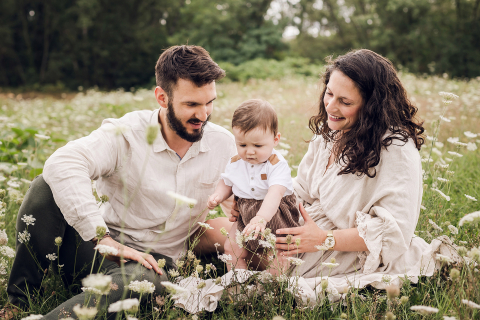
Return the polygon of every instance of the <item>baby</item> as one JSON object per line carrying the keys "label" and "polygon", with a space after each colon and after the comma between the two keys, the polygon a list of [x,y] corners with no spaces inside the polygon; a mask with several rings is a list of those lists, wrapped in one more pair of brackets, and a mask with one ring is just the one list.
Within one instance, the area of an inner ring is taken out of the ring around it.
{"label": "baby", "polygon": [[[254,231],[255,237],[269,227],[274,234],[277,229],[298,226],[299,215],[293,190],[290,168],[286,160],[274,148],[280,141],[277,116],[272,106],[267,101],[252,99],[244,102],[235,110],[232,121],[232,128],[236,143],[238,155],[234,156],[226,168],[214,193],[209,197],[208,206],[211,210],[234,193],[240,215],[229,233],[235,235],[237,229],[246,236]],[[247,264],[245,260],[249,251],[254,252],[258,251],[258,240],[249,240],[242,249],[235,241],[227,240],[224,247],[226,254],[232,255],[233,259],[232,264],[237,269],[247,269]],[[231,270],[231,265],[227,264],[227,269]]]}

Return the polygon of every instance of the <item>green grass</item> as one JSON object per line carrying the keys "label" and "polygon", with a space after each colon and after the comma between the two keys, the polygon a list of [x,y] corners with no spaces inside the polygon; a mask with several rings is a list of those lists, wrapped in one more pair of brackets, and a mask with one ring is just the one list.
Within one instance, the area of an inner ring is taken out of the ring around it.
{"label": "green grass", "polygon": [[[416,234],[430,242],[435,236],[449,235],[455,243],[469,250],[480,245],[479,224],[459,227],[458,222],[466,214],[480,210],[480,203],[468,199],[465,194],[480,199],[480,150],[470,151],[447,142],[448,137],[458,137],[461,142],[480,143],[480,137],[468,138],[463,132],[480,133],[478,127],[480,116],[480,80],[465,82],[435,77],[419,78],[402,73],[401,78],[412,100],[419,108],[419,116],[425,120],[426,134],[433,138],[441,114],[452,122],[441,122],[437,141],[443,143],[443,148],[437,145],[438,153],[432,152],[433,141],[427,140],[421,151],[422,157],[434,161],[422,163],[428,175],[424,183],[423,207]],[[133,93],[120,91],[106,93],[93,90],[76,94],[69,93],[62,98],[39,95],[31,99],[5,94],[0,94],[0,162],[25,163],[14,170],[6,164],[0,164],[0,189],[9,189],[7,183],[16,182],[21,186],[6,192],[4,217],[0,218],[0,230],[5,229],[9,237],[8,246],[15,247],[15,220],[20,204],[29,184],[21,179],[30,180],[41,171],[41,166],[47,157],[66,142],[88,134],[99,126],[104,118],[119,117],[132,110],[158,108],[152,90],[139,90]],[[272,294],[270,301],[260,291],[244,301],[237,301],[235,294],[226,294],[214,313],[201,312],[198,317],[208,319],[270,319],[277,314],[289,319],[340,319],[343,313],[349,319],[383,319],[388,309],[399,319],[442,319],[443,315],[454,316],[458,319],[480,319],[480,311],[466,307],[460,300],[467,299],[480,304],[480,274],[477,267],[460,265],[455,267],[461,271],[461,277],[453,282],[448,275],[452,266],[446,266],[429,278],[421,278],[418,284],[403,283],[400,296],[408,296],[408,302],[404,304],[394,301],[388,305],[385,292],[369,288],[349,291],[344,301],[332,304],[327,301],[313,309],[295,308],[295,300],[284,284],[276,281],[265,285],[265,291]],[[311,134],[307,127],[309,117],[316,113],[320,91],[317,78],[291,76],[281,80],[270,79],[262,80],[250,79],[246,83],[222,82],[217,85],[218,99],[215,103],[212,121],[229,129],[232,112],[242,101],[252,98],[266,99],[275,107],[279,116],[282,142],[289,145],[287,158],[296,175],[296,168],[306,151]],[[61,286],[59,277],[50,271],[43,285],[41,294],[32,293],[32,308],[23,317],[31,313],[44,314],[72,296],[73,292]],[[160,306],[153,302],[142,307],[139,318],[181,319],[193,317],[180,309],[172,307],[172,303],[167,297],[164,305]],[[438,308],[440,313],[424,317],[409,310],[411,305],[424,305]],[[461,97],[445,109],[439,91],[453,92]],[[212,262],[217,266],[218,276],[223,274],[224,266],[215,256],[201,257],[201,265]],[[6,275],[1,275],[0,306],[8,300],[5,290],[8,271]],[[452,199],[447,201],[431,188],[434,184]],[[441,163],[451,157],[448,169],[441,169],[434,163]],[[457,226],[459,234],[451,234],[447,224]],[[49,140],[35,139],[35,133],[51,136]],[[434,230],[428,219],[439,225],[444,231]],[[447,151],[454,151],[463,155],[460,159],[450,155]],[[439,182],[438,177],[447,178],[448,182]],[[13,259],[6,259],[10,268]],[[192,269],[188,268],[184,272],[187,276]]]}

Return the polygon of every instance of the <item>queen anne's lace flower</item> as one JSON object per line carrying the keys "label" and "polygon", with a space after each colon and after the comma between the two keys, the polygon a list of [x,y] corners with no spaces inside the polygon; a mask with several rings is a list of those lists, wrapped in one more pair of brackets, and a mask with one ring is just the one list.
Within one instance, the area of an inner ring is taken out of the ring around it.
{"label": "queen anne's lace flower", "polygon": [[31,215],[22,215],[24,216],[20,219],[28,226],[29,225],[34,225],[34,223],[36,219]]}
{"label": "queen anne's lace flower", "polygon": [[176,200],[177,204],[181,205],[183,204],[192,205],[196,205],[198,200],[190,198],[187,197],[171,191],[168,191],[167,194],[169,196]]}
{"label": "queen anne's lace flower", "polygon": [[4,245],[8,243],[8,237],[5,230],[0,230],[0,245]]}
{"label": "queen anne's lace flower", "polygon": [[135,280],[137,281],[133,281],[128,285],[128,289],[142,294],[147,293],[153,293],[155,290],[155,285],[147,280],[139,281]]}
{"label": "queen anne's lace flower", "polygon": [[478,200],[474,197],[466,194],[464,194],[466,198],[473,201],[477,201]]}
{"label": "queen anne's lace flower", "polygon": [[0,254],[1,254],[9,258],[13,258],[15,255],[15,250],[7,246],[1,246],[0,249]]}
{"label": "queen anne's lace flower", "polygon": [[111,287],[112,277],[108,275],[98,274],[91,274],[82,280],[82,282],[83,286],[89,288],[94,288],[98,290],[103,294],[108,294],[110,291]]}
{"label": "queen anne's lace flower", "polygon": [[18,235],[18,239],[20,243],[27,243],[30,239],[31,235],[27,230],[23,230],[25,231],[19,233]]}
{"label": "queen anne's lace flower", "polygon": [[113,303],[109,305],[108,310],[108,312],[122,312],[120,311],[136,312],[138,309],[139,305],[139,301],[136,297],[131,299],[127,299],[118,301]]}
{"label": "queen anne's lace flower", "polygon": [[189,291],[186,289],[180,286],[167,281],[162,281],[161,283],[170,294],[172,294],[172,298],[177,298],[181,296],[185,296],[187,295]]}
{"label": "queen anne's lace flower", "polygon": [[168,272],[168,275],[169,273],[170,277],[175,278],[179,276],[180,275],[178,271],[174,269],[170,269]]}
{"label": "queen anne's lace flower", "polygon": [[410,310],[415,311],[423,315],[427,315],[435,313],[438,313],[439,310],[438,309],[433,307],[416,305],[417,306],[414,306],[410,307]]}
{"label": "queen anne's lace flower", "polygon": [[207,223],[198,222],[198,224],[202,227],[206,229],[215,229],[212,227]]}
{"label": "queen anne's lace flower", "polygon": [[440,261],[440,262],[449,264],[453,262],[453,260],[449,257],[441,254],[437,254],[436,256],[436,260]]}
{"label": "queen anne's lace flower", "polygon": [[476,211],[466,215],[460,219],[459,224],[459,226],[463,226],[466,223],[472,223],[476,224],[480,223],[480,211]]}
{"label": "queen anne's lace flower", "polygon": [[294,265],[299,266],[305,262],[305,261],[298,258],[292,257],[287,257],[287,259],[290,263]]}
{"label": "queen anne's lace flower", "polygon": [[101,291],[95,288],[91,287],[83,287],[81,289],[83,292],[87,292],[93,294],[101,295],[102,293]]}
{"label": "queen anne's lace flower", "polygon": [[443,232],[443,229],[436,224],[433,220],[429,219],[429,224],[431,224],[434,229],[439,231]]}
{"label": "queen anne's lace flower", "polygon": [[232,256],[228,254],[221,254],[223,255],[218,255],[218,259],[219,259],[225,263],[227,263],[227,262],[232,260]]}
{"label": "queen anne's lace flower", "polygon": [[35,320],[43,318],[43,315],[33,314],[31,315],[30,315],[26,317],[22,318],[22,320]]}
{"label": "queen anne's lace flower", "polygon": [[449,224],[448,228],[452,234],[456,234],[454,235],[458,234],[458,228],[454,227],[456,226],[450,225]]}
{"label": "queen anne's lace flower", "polygon": [[51,260],[52,261],[56,260],[57,258],[56,253],[50,253],[52,254],[48,254],[46,255],[47,259]]}
{"label": "queen anne's lace flower", "polygon": [[470,143],[467,143],[467,150],[469,151],[473,151],[477,150],[477,146],[476,143],[472,142],[468,142]]}
{"label": "queen anne's lace flower", "polygon": [[450,197],[445,194],[440,190],[436,188],[432,188],[430,189],[440,194],[446,201],[450,201]]}
{"label": "queen anne's lace flower", "polygon": [[465,299],[462,299],[461,302],[469,307],[476,309],[480,309],[480,305],[475,303],[475,302],[470,301]]}
{"label": "queen anne's lace flower", "polygon": [[324,262],[323,261],[322,266],[328,267],[330,269],[334,268],[340,265],[338,264],[340,263],[332,263]]}
{"label": "queen anne's lace flower", "polygon": [[469,131],[465,131],[467,132],[464,132],[464,135],[469,138],[476,138],[478,135]]}
{"label": "queen anne's lace flower", "polygon": [[118,250],[115,248],[110,246],[99,244],[98,243],[94,249],[101,253],[103,255],[111,255],[115,256],[118,255]]}
{"label": "queen anne's lace flower", "polygon": [[79,320],[87,320],[94,319],[97,313],[97,309],[94,307],[88,308],[90,307],[83,307],[78,304],[73,307],[73,310],[77,316]]}

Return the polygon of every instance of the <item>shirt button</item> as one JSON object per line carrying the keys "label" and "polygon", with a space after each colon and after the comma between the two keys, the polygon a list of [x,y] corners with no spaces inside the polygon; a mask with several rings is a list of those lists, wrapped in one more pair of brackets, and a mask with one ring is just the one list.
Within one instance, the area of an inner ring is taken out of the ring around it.
{"label": "shirt button", "polygon": [[253,178],[255,177],[251,177],[251,180],[255,179]]}
{"label": "shirt button", "polygon": [[255,189],[253,188],[251,188],[251,191],[255,191]]}
{"label": "shirt button", "polygon": [[255,165],[251,165],[252,169],[254,166]]}

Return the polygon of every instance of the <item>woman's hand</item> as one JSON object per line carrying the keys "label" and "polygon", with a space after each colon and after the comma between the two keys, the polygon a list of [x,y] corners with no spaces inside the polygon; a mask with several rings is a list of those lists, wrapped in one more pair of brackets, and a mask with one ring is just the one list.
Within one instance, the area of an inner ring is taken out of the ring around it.
{"label": "woman's hand", "polygon": [[[295,255],[299,253],[318,251],[315,247],[317,245],[321,245],[326,238],[327,232],[321,229],[320,229],[308,214],[301,203],[299,209],[305,222],[304,226],[292,228],[280,229],[276,231],[277,236],[276,241],[276,247],[282,255]],[[287,237],[279,237],[279,235],[293,235],[290,244],[287,244]],[[296,239],[300,239],[300,243],[297,248]]]}

